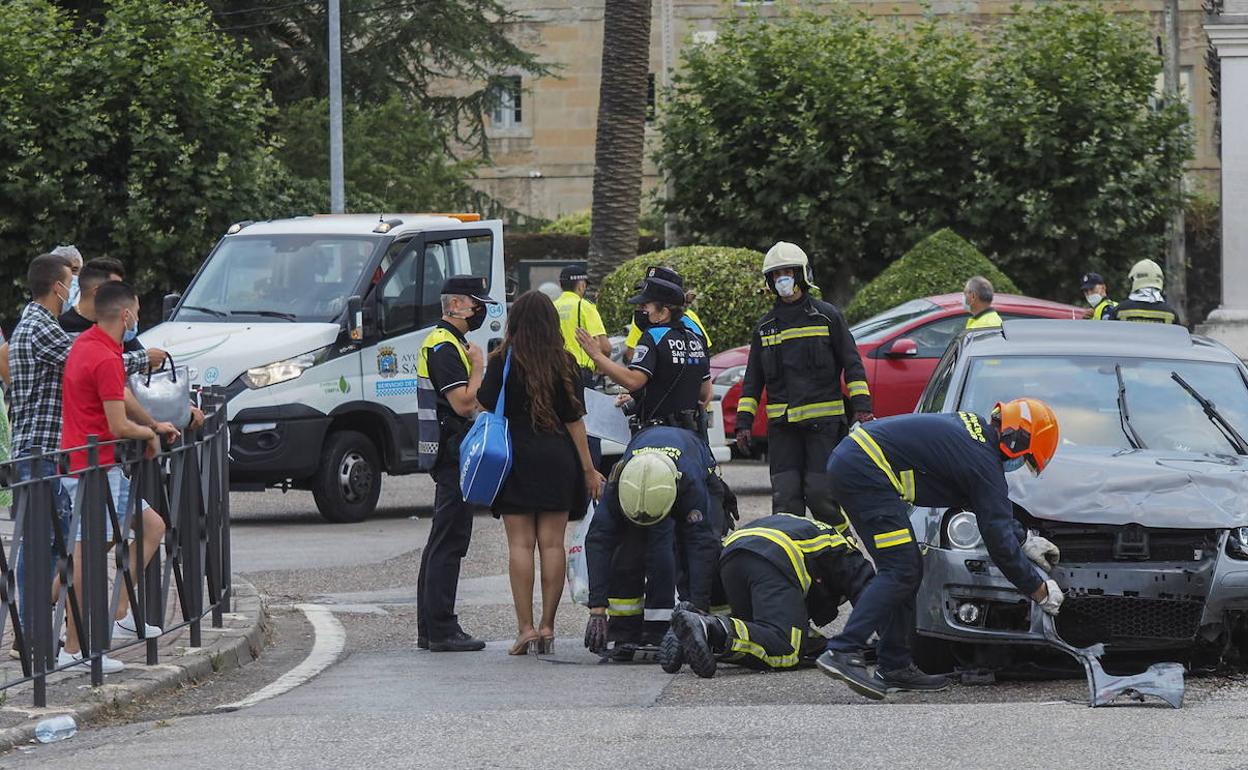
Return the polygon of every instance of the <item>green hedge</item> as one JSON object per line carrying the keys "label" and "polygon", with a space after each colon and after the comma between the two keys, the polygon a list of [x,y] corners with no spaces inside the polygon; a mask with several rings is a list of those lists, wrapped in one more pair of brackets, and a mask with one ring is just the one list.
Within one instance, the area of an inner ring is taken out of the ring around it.
{"label": "green hedge", "polygon": [[763,254],[749,249],[709,246],[690,246],[664,250],[640,256],[624,263],[604,279],[598,298],[598,306],[609,335],[619,333],[631,320],[633,309],[626,300],[635,293],[633,285],[643,277],[647,266],[668,265],[684,276],[685,286],[698,294],[693,307],[706,325],[716,353],[747,343],[755,324],[773,301],[766,289],[761,273]]}
{"label": "green hedge", "polygon": [[1019,293],[1018,286],[972,245],[947,227],[919,242],[860,290],[844,311],[847,321],[852,324],[907,301],[922,297],[963,291],[967,279],[980,274],[990,280],[997,293]]}

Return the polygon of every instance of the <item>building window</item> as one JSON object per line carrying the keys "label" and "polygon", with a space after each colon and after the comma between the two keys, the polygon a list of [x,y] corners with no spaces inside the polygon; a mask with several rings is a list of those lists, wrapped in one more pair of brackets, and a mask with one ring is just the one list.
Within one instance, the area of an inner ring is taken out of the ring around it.
{"label": "building window", "polygon": [[648,73],[647,78],[646,111],[646,115],[645,119],[647,123],[654,121],[656,114],[656,77],[654,73]]}
{"label": "building window", "polygon": [[491,113],[491,123],[494,128],[499,129],[513,128],[522,124],[522,93],[520,76],[506,76],[498,79],[492,87],[493,95]]}

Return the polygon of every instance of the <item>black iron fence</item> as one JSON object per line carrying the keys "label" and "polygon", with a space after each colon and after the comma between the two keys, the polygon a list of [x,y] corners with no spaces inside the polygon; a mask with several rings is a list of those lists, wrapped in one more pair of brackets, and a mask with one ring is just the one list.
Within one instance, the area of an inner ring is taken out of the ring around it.
{"label": "black iron fence", "polygon": [[[144,635],[146,622],[168,634],[189,627],[189,647],[201,647],[201,623],[210,614],[213,627],[220,627],[230,604],[230,554],[228,478],[228,426],[224,391],[218,387],[196,391],[206,419],[201,429],[189,430],[155,457],[145,458],[142,441],[99,442],[92,436],[86,446],[76,450],[34,453],[0,464],[0,476],[13,491],[14,535],[7,547],[0,547],[0,637],[7,638],[6,625],[11,628],[12,648],[20,654],[22,676],[0,683],[0,690],[32,681],[34,706],[46,706],[48,674],[90,662],[92,685],[104,684],[103,654],[144,644],[147,665],[159,663],[158,639]],[[145,569],[131,570],[131,558],[142,559],[145,503],[161,515],[165,528],[163,540]],[[137,639],[112,639],[113,622],[124,594],[132,611]],[[84,662],[58,663],[63,628],[70,630],[69,618]],[[110,492],[109,471],[130,491],[124,509],[119,511]],[[86,453],[87,467],[71,476],[66,470],[70,452]],[[117,454],[114,463],[101,463],[101,450],[112,445]],[[81,586],[75,578],[75,558],[80,559]],[[64,492],[73,486],[72,501]],[[130,539],[138,546],[131,554]]]}

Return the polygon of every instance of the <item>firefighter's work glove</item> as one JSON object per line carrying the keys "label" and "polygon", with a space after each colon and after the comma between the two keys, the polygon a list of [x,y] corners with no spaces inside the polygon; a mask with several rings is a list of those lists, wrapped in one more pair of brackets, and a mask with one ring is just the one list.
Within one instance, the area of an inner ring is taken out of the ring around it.
{"label": "firefighter's work glove", "polygon": [[747,456],[751,454],[752,436],[752,431],[749,429],[740,429],[736,431],[735,438],[737,448],[742,454]]}
{"label": "firefighter's work glove", "polygon": [[591,652],[595,654],[601,654],[606,651],[608,641],[607,637],[608,619],[605,614],[591,614],[587,623],[584,640],[584,646]]}
{"label": "firefighter's work glove", "polygon": [[856,411],[853,416],[855,422],[862,423],[873,421],[875,418],[873,412],[869,411]]}
{"label": "firefighter's work glove", "polygon": [[1050,541],[1030,531],[1022,546],[1023,553],[1027,558],[1046,572],[1050,572],[1058,564],[1060,557],[1060,551],[1057,546]]}
{"label": "firefighter's work glove", "polygon": [[1046,598],[1038,602],[1041,608],[1045,613],[1055,616],[1059,613],[1060,607],[1064,600],[1064,594],[1056,582],[1050,578],[1044,584],[1047,590],[1047,594]]}

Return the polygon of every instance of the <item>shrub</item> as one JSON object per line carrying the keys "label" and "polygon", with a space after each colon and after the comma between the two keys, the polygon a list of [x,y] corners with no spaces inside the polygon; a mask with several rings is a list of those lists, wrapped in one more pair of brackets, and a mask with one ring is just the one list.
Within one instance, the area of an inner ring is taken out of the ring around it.
{"label": "shrub", "polygon": [[689,246],[664,250],[640,256],[624,263],[606,277],[599,293],[598,306],[608,333],[618,333],[630,322],[633,308],[626,301],[633,294],[636,282],[642,279],[647,267],[655,264],[670,266],[683,276],[687,287],[698,295],[693,307],[706,325],[716,352],[748,343],[755,323],[772,303],[761,275],[763,254],[754,250],[713,246]]}
{"label": "shrub", "polygon": [[947,227],[926,237],[859,291],[844,311],[847,321],[852,324],[907,301],[927,296],[962,291],[968,278],[977,275],[985,276],[999,293],[1019,293],[1017,286],[972,245]]}
{"label": "shrub", "polygon": [[[555,234],[578,235],[588,237],[590,233],[592,218],[590,209],[577,212],[571,212],[560,216],[542,227],[539,232],[546,234]],[[663,228],[662,213],[651,210],[650,212],[644,212],[639,220],[639,237],[656,237]]]}

